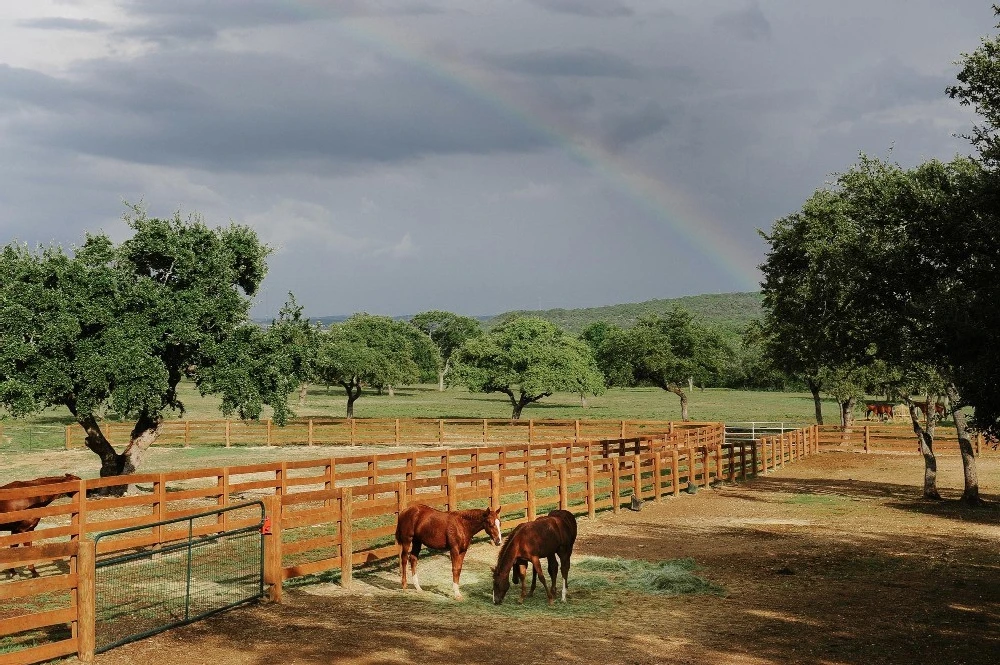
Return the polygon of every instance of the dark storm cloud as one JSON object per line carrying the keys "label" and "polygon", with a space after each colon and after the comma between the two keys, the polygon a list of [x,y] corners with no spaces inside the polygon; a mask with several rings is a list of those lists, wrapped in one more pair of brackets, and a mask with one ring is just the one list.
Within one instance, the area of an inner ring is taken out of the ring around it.
{"label": "dark storm cloud", "polygon": [[530,0],[531,3],[554,13],[569,14],[590,17],[612,17],[631,16],[634,12],[629,6],[617,0]]}
{"label": "dark storm cloud", "polygon": [[657,133],[669,125],[668,112],[657,102],[650,100],[642,107],[632,112],[611,116],[604,121],[603,126],[605,141],[611,148],[618,149]]}
{"label": "dark storm cloud", "polygon": [[631,78],[638,77],[640,70],[626,58],[595,48],[585,48],[573,50],[543,50],[492,56],[488,57],[487,61],[505,70],[516,73],[537,76],[596,77]]}
{"label": "dark storm cloud", "polygon": [[835,120],[857,120],[863,114],[887,110],[910,104],[944,99],[944,91],[953,81],[953,77],[944,73],[937,75],[923,74],[893,58],[888,58],[874,63],[846,79],[837,91],[836,98],[829,111],[828,118]]}
{"label": "dark storm cloud", "polygon": [[758,41],[772,38],[771,24],[757,5],[754,4],[744,9],[723,13],[714,19],[714,24],[731,34],[739,38],[751,41]]}
{"label": "dark storm cloud", "polygon": [[109,24],[93,19],[77,19],[61,17],[39,17],[41,18],[24,19],[17,22],[20,27],[49,30],[59,30],[85,32],[97,32],[104,31],[110,28]]}
{"label": "dark storm cloud", "polygon": [[395,66],[365,77],[342,77],[314,64],[278,56],[213,52],[164,53],[126,61],[94,61],[76,69],[71,79],[55,78],[8,67],[0,72],[0,95],[9,103],[25,103],[47,111],[10,120],[20,139],[126,161],[249,172],[273,164],[307,163],[390,162],[431,154],[480,153],[532,150],[546,143],[544,137],[434,75]]}

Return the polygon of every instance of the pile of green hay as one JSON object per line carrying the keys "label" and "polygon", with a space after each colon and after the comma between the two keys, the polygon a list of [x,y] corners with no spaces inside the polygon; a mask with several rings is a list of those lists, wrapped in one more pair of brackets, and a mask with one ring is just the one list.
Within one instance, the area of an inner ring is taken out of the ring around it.
{"label": "pile of green hay", "polygon": [[584,557],[578,562],[573,563],[570,575],[572,579],[574,571],[584,573],[578,579],[579,586],[587,586],[618,587],[645,594],[672,595],[713,594],[723,593],[723,588],[696,575],[697,566],[694,560],[690,558],[653,562],[620,558]]}

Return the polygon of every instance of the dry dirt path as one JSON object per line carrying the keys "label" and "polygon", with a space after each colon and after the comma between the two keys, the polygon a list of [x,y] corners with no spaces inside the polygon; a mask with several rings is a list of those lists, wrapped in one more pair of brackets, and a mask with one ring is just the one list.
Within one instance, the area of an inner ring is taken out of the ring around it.
{"label": "dry dirt path", "polygon": [[[171,662],[195,665],[290,665],[404,663],[616,663],[629,664],[720,663],[727,664],[804,663],[854,664],[932,662],[944,664],[1000,663],[1000,497],[988,492],[1000,486],[1000,457],[981,458],[979,471],[991,505],[970,511],[951,501],[931,504],[920,500],[921,459],[914,456],[822,453],[760,479],[645,504],[641,512],[603,513],[595,520],[581,519],[575,558],[598,555],[650,560],[694,557],[702,576],[726,589],[723,594],[665,597],[597,588],[574,591],[571,571],[569,605],[547,609],[539,596],[517,607],[513,589],[504,606],[495,608],[489,598],[489,565],[497,550],[485,543],[473,546],[463,575],[464,603],[447,599],[450,583],[444,556],[421,559],[421,579],[426,592],[399,592],[396,569],[362,574],[350,592],[328,583],[287,589],[285,604],[246,607],[100,655],[98,665]],[[940,459],[942,493],[953,500],[960,492],[960,461],[953,457]]]}

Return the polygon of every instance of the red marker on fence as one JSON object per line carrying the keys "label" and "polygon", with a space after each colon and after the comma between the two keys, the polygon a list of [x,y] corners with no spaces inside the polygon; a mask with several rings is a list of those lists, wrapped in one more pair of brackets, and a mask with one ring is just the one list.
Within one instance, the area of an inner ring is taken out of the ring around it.
{"label": "red marker on fence", "polygon": [[266,516],[264,520],[263,524],[261,528],[261,535],[272,535],[272,525],[270,516]]}

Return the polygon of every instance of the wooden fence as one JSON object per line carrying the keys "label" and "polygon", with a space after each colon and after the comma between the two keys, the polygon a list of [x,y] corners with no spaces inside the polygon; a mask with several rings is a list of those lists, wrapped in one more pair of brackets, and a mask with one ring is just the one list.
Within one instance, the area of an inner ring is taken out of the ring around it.
{"label": "wooden fence", "polygon": [[[154,445],[195,446],[225,446],[338,445],[491,444],[560,442],[634,437],[654,433],[671,432],[675,429],[698,429],[712,423],[639,420],[560,420],[458,419],[341,419],[315,418],[293,420],[283,427],[275,426],[270,419],[255,421],[225,420],[163,421]],[[107,421],[101,424],[103,434],[113,444],[128,443],[132,424]],[[65,448],[70,449],[84,447],[85,433],[79,425],[72,424],[65,427]]]}
{"label": "wooden fence", "polygon": [[[843,428],[838,425],[818,425],[819,444],[824,448],[886,452],[899,452],[920,453],[917,438],[910,425],[868,424],[856,424],[851,428]],[[940,427],[935,427],[934,447],[935,453],[948,455],[959,454],[957,434],[953,427]],[[973,435],[973,444],[976,454],[994,450],[988,445],[983,445],[979,435]]]}
{"label": "wooden fence", "polygon": [[[23,665],[75,652],[86,661],[93,653],[93,561],[103,553],[153,546],[188,536],[158,526],[138,535],[100,541],[100,552],[85,535],[204,512],[205,508],[264,496],[273,534],[265,539],[265,577],[272,599],[280,600],[284,580],[339,569],[342,584],[350,584],[354,566],[397,555],[392,539],[397,511],[415,501],[453,510],[466,503],[503,505],[504,530],[557,506],[592,517],[598,510],[617,510],[633,494],[647,501],[678,493],[690,484],[706,486],[714,480],[743,478],[775,469],[819,450],[817,427],[787,432],[781,437],[744,444],[724,444],[721,423],[653,435],[601,440],[415,451],[129,476],[140,493],[114,498],[87,498],[86,491],[121,484],[121,477],[65,483],[70,501],[38,509],[6,513],[3,520],[45,517],[35,535],[0,536],[0,568],[20,567],[32,562],[46,565],[42,578],[0,583],[0,601],[17,600],[17,616],[0,608],[0,639],[40,629],[62,637],[38,637],[40,644],[23,643],[0,655],[0,665]],[[194,534],[209,534],[243,526],[243,519],[225,515],[196,523]],[[30,489],[0,490],[0,499],[30,494]],[[63,593],[62,605],[53,610],[53,593]]]}

